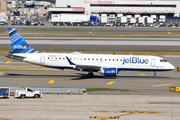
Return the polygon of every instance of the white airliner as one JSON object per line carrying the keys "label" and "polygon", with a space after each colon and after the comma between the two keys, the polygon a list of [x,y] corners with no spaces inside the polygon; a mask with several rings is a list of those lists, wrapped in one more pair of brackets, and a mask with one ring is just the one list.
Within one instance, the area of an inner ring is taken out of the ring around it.
{"label": "white airliner", "polygon": [[6,57],[38,65],[52,68],[63,69],[71,69],[90,72],[87,75],[87,77],[93,77],[93,72],[97,72],[104,75],[105,76],[115,76],[117,75],[119,71],[123,70],[140,71],[153,71],[154,73],[154,77],[156,78],[157,77],[156,73],[158,72],[156,71],[168,71],[173,70],[176,68],[175,67],[164,59],[160,57],[156,56],[133,55],[116,55],[94,54],[83,54],[78,52],[68,53],[42,53],[30,47],[26,42],[20,35],[15,28],[8,28],[11,43],[12,49],[12,51],[5,55]]}

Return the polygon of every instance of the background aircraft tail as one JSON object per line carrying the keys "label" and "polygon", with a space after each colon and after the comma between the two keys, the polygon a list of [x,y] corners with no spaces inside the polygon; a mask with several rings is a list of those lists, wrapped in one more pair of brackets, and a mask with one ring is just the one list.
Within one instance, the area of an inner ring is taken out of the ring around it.
{"label": "background aircraft tail", "polygon": [[9,35],[12,49],[12,52],[10,53],[40,53],[40,52],[30,47],[27,43],[23,38],[21,35],[20,37],[20,35],[15,28],[8,28]]}

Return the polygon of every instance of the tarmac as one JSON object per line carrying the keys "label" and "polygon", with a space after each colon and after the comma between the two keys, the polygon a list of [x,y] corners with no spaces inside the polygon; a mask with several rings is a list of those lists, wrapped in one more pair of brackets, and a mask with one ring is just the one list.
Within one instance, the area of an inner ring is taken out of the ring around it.
{"label": "tarmac", "polygon": [[168,95],[142,95],[144,96],[138,95],[87,95],[52,95],[44,94],[42,98],[38,99],[32,98],[19,99],[11,97],[8,99],[0,99],[0,120],[5,120],[9,119],[14,120],[68,120],[91,120],[89,119],[99,120],[101,117],[101,120],[109,120],[113,119],[128,120],[179,120],[180,118],[180,101],[179,103],[180,96]]}
{"label": "tarmac", "polygon": [[[66,48],[77,49],[102,49],[114,49],[112,50],[116,51],[115,49],[121,50],[126,49],[140,49],[153,50],[157,49],[159,50],[163,49],[165,50],[170,49],[179,50],[180,46],[180,39],[178,38],[118,38],[110,37],[106,38],[102,37],[23,37],[32,48],[61,48],[68,49]],[[1,35],[0,40],[0,48],[11,48],[9,37],[2,37]]]}

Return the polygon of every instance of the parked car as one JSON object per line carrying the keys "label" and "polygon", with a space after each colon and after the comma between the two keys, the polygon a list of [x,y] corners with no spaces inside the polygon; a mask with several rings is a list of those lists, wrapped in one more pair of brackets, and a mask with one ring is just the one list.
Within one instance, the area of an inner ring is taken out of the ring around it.
{"label": "parked car", "polygon": [[19,23],[20,26],[23,26],[25,24],[23,23]]}
{"label": "parked car", "polygon": [[15,26],[16,24],[15,23],[11,23],[11,26]]}
{"label": "parked car", "polygon": [[43,23],[41,23],[40,26],[45,26],[45,24]]}
{"label": "parked car", "polygon": [[53,26],[57,26],[57,23],[53,23]]}
{"label": "parked car", "polygon": [[38,26],[37,22],[36,24],[35,22],[33,26]]}

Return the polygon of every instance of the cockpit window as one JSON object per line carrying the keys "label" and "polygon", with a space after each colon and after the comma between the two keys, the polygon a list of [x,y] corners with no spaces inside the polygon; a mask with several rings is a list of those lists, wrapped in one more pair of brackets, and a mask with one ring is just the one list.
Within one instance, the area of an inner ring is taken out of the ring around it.
{"label": "cockpit window", "polygon": [[164,59],[163,60],[164,62],[168,62]]}
{"label": "cockpit window", "polygon": [[160,59],[160,62],[168,62],[164,59]]}

